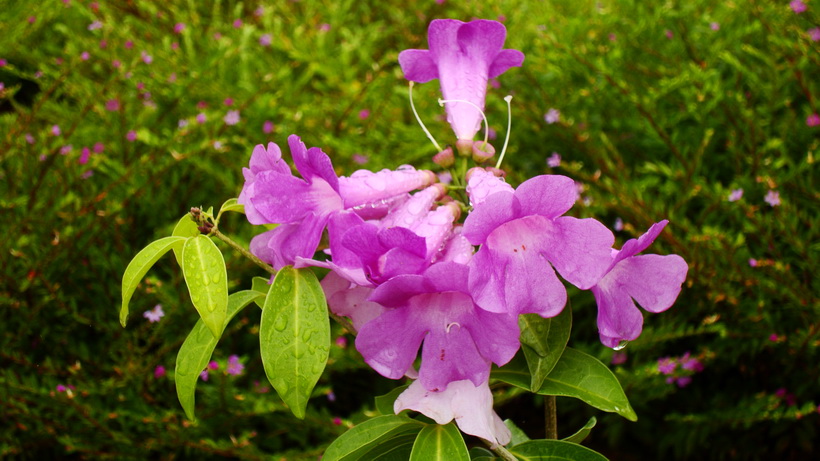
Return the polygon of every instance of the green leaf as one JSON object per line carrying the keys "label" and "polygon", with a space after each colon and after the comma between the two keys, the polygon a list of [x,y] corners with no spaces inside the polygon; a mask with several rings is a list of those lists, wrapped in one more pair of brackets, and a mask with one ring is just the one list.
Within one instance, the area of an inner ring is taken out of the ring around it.
{"label": "green leaf", "polygon": [[543,386],[538,390],[538,394],[576,397],[597,408],[605,411],[617,413],[631,421],[637,421],[637,416],[631,406],[617,378],[603,363],[591,356],[578,350],[568,347],[552,371],[545,380]]}
{"label": "green leaf", "polygon": [[204,235],[199,235],[187,240],[183,246],[182,257],[183,274],[193,303],[205,324],[216,338],[220,337],[227,314],[228,297],[227,288],[227,272],[223,256],[213,241]]}
{"label": "green leaf", "polygon": [[[196,224],[189,214],[185,214],[178,222],[174,228],[171,235],[188,238],[197,236],[201,234]],[[175,258],[180,267],[182,267],[182,246],[173,248]]]}
{"label": "green leaf", "polygon": [[444,425],[428,425],[421,430],[417,437],[412,449],[410,461],[425,461],[429,460],[446,461],[470,461],[470,456],[462,436],[455,424],[451,423]]}
{"label": "green leaf", "polygon": [[472,461],[493,461],[498,459],[493,452],[483,447],[477,447],[479,446],[470,448],[469,453]]}
{"label": "green leaf", "polygon": [[220,209],[219,214],[220,216],[224,212],[229,211],[238,212],[244,214],[244,205],[237,203],[237,198],[231,198],[224,202]]}
{"label": "green leaf", "polygon": [[[269,279],[262,277],[257,277],[252,278],[252,290],[264,294],[266,297],[270,290],[271,284],[269,283]],[[260,299],[256,299],[255,302],[260,308],[263,308],[265,299],[264,298]]]}
{"label": "green leaf", "polygon": [[511,419],[507,419],[503,421],[506,427],[510,430],[511,434],[511,440],[508,446],[514,446],[530,440],[530,439],[523,430],[521,430]]}
{"label": "green leaf", "polygon": [[126,324],[128,315],[128,306],[131,298],[136,288],[149,269],[154,265],[159,258],[175,245],[179,244],[185,240],[183,237],[166,237],[153,242],[143,249],[131,260],[124,273],[122,281],[122,301],[120,315],[120,323],[124,328]]}
{"label": "green leaf", "polygon": [[562,440],[569,442],[580,444],[590,433],[597,423],[597,420],[593,415],[585,425],[574,434],[570,436],[563,439]]}
{"label": "green leaf", "polygon": [[383,395],[375,397],[375,404],[377,411],[384,415],[394,415],[394,403],[398,396],[408,388],[410,384],[409,383],[398,387]]}
{"label": "green leaf", "polygon": [[[199,319],[179,350],[176,362],[174,379],[178,398],[189,420],[194,420],[195,387],[200,374],[208,364],[219,339],[213,335],[203,321]],[[249,290],[245,290],[230,295],[228,299],[227,318],[222,330],[226,328],[231,319],[246,306],[258,298],[264,298],[263,294]]]}
{"label": "green leaf", "polygon": [[365,457],[378,446],[388,447],[399,445],[409,437],[414,440],[425,424],[413,420],[404,416],[390,415],[385,415],[370,419],[353,427],[338,438],[329,446],[323,457],[323,461],[352,461],[362,459],[373,459]]}
{"label": "green leaf", "polygon": [[531,376],[530,390],[534,391],[540,388],[543,382],[560,358],[565,348],[570,335],[572,320],[571,309],[567,305],[563,312],[554,318],[546,319],[536,314],[527,314],[519,316],[519,324],[521,331],[521,340],[522,346]]}
{"label": "green leaf", "polygon": [[607,461],[606,457],[590,449],[580,445],[564,441],[552,440],[539,440],[527,442],[509,449],[510,452],[522,461]]}
{"label": "green leaf", "polygon": [[269,381],[297,418],[304,419],[307,402],[315,385],[323,371],[329,355],[330,329],[326,300],[319,281],[310,269],[298,269],[288,266],[278,272],[265,301],[260,324],[260,342],[263,365]]}
{"label": "green leaf", "polygon": [[[617,413],[631,421],[636,421],[637,417],[614,374],[600,361],[580,351],[567,347],[556,365],[544,381],[543,385],[536,393],[544,395],[558,395],[578,398],[594,407],[604,411]],[[524,389],[529,389],[531,378],[522,354],[519,354],[505,366],[492,371],[492,377]]]}

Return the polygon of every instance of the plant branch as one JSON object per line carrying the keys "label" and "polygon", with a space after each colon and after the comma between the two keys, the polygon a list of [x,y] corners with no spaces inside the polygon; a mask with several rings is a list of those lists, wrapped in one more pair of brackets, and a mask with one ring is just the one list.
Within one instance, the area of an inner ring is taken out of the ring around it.
{"label": "plant branch", "polygon": [[482,440],[489,448],[492,451],[501,457],[504,461],[520,461],[503,446],[499,444],[495,444],[495,445],[490,442],[486,440],[482,439]]}
{"label": "plant branch", "polygon": [[557,409],[555,396],[551,395],[546,395],[544,401],[546,435],[546,439],[556,440],[558,439],[557,432]]}
{"label": "plant branch", "polygon": [[222,233],[215,227],[210,230],[210,235],[213,235],[227,244],[232,248],[237,251],[245,257],[249,259],[272,275],[275,275],[277,272],[274,268],[263,261]]}

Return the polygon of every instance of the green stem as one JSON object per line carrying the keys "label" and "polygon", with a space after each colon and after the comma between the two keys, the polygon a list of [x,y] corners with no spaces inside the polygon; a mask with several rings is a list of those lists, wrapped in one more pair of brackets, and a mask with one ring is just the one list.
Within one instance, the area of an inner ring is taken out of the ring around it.
{"label": "green stem", "polygon": [[557,440],[558,437],[557,432],[557,409],[555,396],[549,395],[546,396],[544,401],[545,411],[546,439]]}
{"label": "green stem", "polygon": [[213,227],[210,232],[210,234],[216,237],[224,242],[244,256],[249,259],[272,275],[275,275],[277,272],[274,268],[257,257],[225,235],[220,232],[217,227]]}
{"label": "green stem", "polygon": [[481,439],[489,448],[491,450],[504,460],[507,461],[520,461],[502,445],[494,445],[488,441]]}

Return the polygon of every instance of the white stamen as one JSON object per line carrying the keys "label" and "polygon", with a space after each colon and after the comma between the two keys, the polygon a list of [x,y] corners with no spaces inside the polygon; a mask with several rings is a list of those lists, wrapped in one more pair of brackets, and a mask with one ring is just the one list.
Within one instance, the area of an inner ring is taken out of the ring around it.
{"label": "white stamen", "polygon": [[504,98],[505,102],[506,101],[508,109],[508,120],[507,131],[504,144],[496,166],[499,170],[504,157],[510,136],[511,124],[511,100],[513,96],[509,95]]}
{"label": "white stamen", "polygon": [[446,333],[448,333],[450,332],[450,328],[454,325],[458,326],[459,328],[461,327],[459,323],[455,322],[451,323],[446,326]]}
{"label": "white stamen", "polygon": [[437,150],[437,152],[441,152],[443,150],[436,141],[432,135],[428,130],[420,118],[419,114],[418,114],[414,105],[412,93],[413,93],[414,82],[410,80],[409,85],[409,97],[411,108],[415,116],[417,121],[427,136],[433,144]]}
{"label": "white stamen", "polygon": [[438,102],[442,106],[446,103],[455,103],[457,102],[466,103],[472,106],[478,110],[482,117],[484,122],[485,127],[485,131],[484,146],[488,143],[488,138],[489,132],[488,121],[486,116],[480,107],[475,104],[471,102],[466,100],[456,99],[445,100],[439,99]]}

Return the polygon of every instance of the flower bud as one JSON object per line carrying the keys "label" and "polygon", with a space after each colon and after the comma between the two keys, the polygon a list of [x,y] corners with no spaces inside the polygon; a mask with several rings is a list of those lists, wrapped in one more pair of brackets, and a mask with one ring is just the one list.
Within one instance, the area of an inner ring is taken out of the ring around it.
{"label": "flower bud", "polygon": [[433,162],[443,168],[448,168],[452,166],[455,162],[454,155],[452,148],[449,146],[445,148],[445,149],[433,156]]}
{"label": "flower bud", "polygon": [[474,141],[466,139],[459,139],[456,143],[456,148],[460,156],[466,157],[472,155],[472,149]]}
{"label": "flower bud", "polygon": [[472,158],[476,163],[480,164],[489,160],[495,155],[495,148],[491,144],[483,142],[474,142],[472,148]]}

